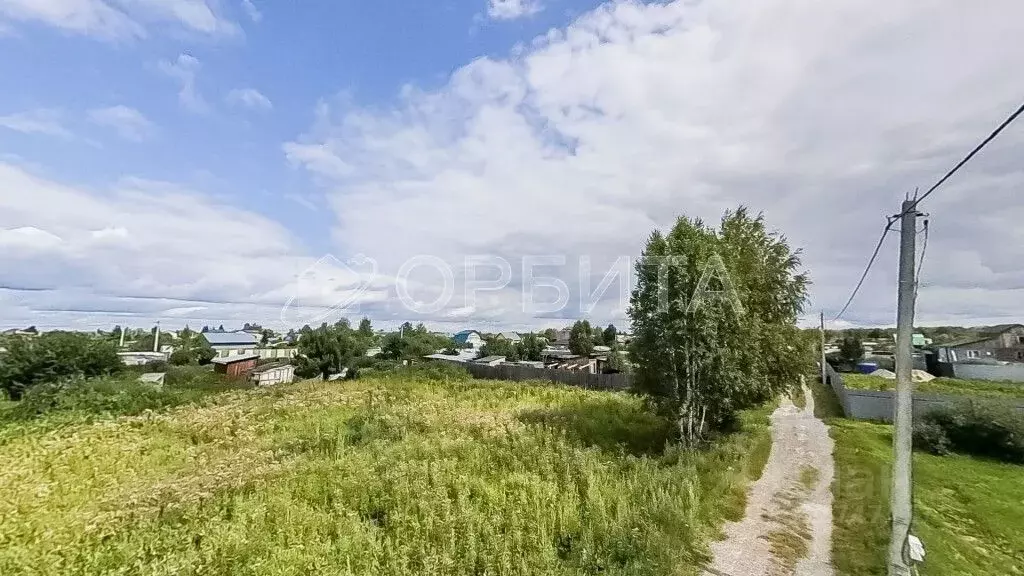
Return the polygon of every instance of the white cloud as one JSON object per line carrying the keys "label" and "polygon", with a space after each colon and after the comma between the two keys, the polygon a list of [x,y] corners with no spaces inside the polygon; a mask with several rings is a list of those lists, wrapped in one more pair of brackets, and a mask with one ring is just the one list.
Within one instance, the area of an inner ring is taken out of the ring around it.
{"label": "white cloud", "polygon": [[[638,254],[651,229],[668,227],[681,213],[716,222],[723,211],[745,202],[801,247],[813,280],[811,306],[837,312],[857,279],[887,215],[896,211],[903,193],[929,185],[1020,103],[1024,77],[1011,74],[1024,30],[1024,5],[1012,0],[998,0],[979,11],[953,1],[767,0],[714,2],[610,3],[504,59],[479,59],[456,71],[446,85],[431,92],[408,86],[393,107],[359,108],[346,99],[320,105],[311,130],[283,147],[289,162],[307,167],[325,186],[339,222],[334,233],[343,252],[364,251],[391,272],[411,255],[427,253],[457,263],[467,254],[504,254],[514,263],[525,254],[590,255],[598,263]],[[1020,317],[1024,262],[1024,207],[1023,126],[1018,124],[924,205],[932,215],[932,231],[918,310],[921,322]],[[895,244],[889,244],[847,317],[858,323],[892,323],[895,309]],[[959,287],[968,281],[947,268],[945,255],[966,252],[979,270],[969,296]],[[510,295],[492,306],[506,323],[539,321],[515,312],[516,277]],[[576,268],[567,267],[560,274],[577,291]],[[621,314],[619,303],[605,303],[602,314]],[[488,318],[479,302],[473,318]]]}
{"label": "white cloud", "polygon": [[225,101],[230,105],[243,107],[255,110],[270,110],[273,106],[271,101],[263,94],[257,90],[252,88],[242,88],[238,89],[234,89],[228,92],[225,97]]}
{"label": "white cloud", "polygon": [[384,300],[386,279],[363,278],[359,270],[328,268],[323,275],[309,279],[301,274],[317,263],[280,224],[260,215],[221,203],[173,184],[128,177],[108,189],[94,190],[65,185],[32,174],[23,169],[0,161],[0,190],[19,190],[17,194],[0,194],[0,269],[6,271],[0,281],[0,317],[12,325],[28,323],[44,326],[84,326],[94,322],[105,327],[123,315],[138,325],[174,313],[182,323],[264,320],[279,325],[283,306],[294,294],[301,297],[287,312],[294,318],[317,318],[343,298],[368,302]]}
{"label": "white cloud", "polygon": [[123,139],[139,142],[143,141],[153,134],[155,130],[153,123],[137,110],[123,105],[118,105],[110,107],[94,109],[88,112],[89,120],[98,125],[113,128]]}
{"label": "white cloud", "polygon": [[223,17],[215,9],[217,3],[204,0],[0,0],[0,17],[12,21],[32,21],[39,22],[68,31],[108,39],[122,39],[143,37],[147,35],[147,28],[171,23],[191,32],[213,36],[231,36],[241,33],[238,25]]}
{"label": "white cloud", "polygon": [[510,20],[535,15],[544,9],[540,0],[488,0],[488,16],[493,19],[502,20]]}
{"label": "white cloud", "polygon": [[0,127],[28,134],[41,134],[66,139],[74,139],[74,134],[64,126],[64,112],[56,109],[40,109],[0,116]]}
{"label": "white cloud", "polygon": [[203,113],[210,111],[209,105],[198,90],[196,86],[196,76],[201,67],[199,60],[189,54],[181,53],[175,61],[160,61],[158,67],[163,73],[178,81],[180,85],[178,98],[181,105],[192,112]]}
{"label": "white cloud", "polygon": [[244,10],[249,17],[253,22],[260,22],[263,18],[262,14],[255,5],[253,0],[242,0],[242,5]]}

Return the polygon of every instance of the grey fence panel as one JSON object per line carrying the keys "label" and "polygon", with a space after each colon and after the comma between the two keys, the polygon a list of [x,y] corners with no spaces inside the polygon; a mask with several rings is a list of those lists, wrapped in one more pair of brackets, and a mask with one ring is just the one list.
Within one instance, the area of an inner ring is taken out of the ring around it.
{"label": "grey fence panel", "polygon": [[462,363],[445,361],[465,368],[474,378],[513,381],[548,381],[586,389],[607,390],[629,390],[632,386],[632,377],[625,374],[593,374],[582,372],[536,368],[530,366],[510,365],[489,366],[484,364]]}
{"label": "grey fence panel", "polygon": [[[895,400],[893,391],[872,391],[846,388],[843,384],[841,375],[828,366],[826,372],[829,385],[835,391],[846,417],[855,419],[891,422],[893,418]],[[966,403],[998,402],[1024,414],[1024,403],[1017,401],[971,396],[928,394],[915,393],[913,397],[913,414],[916,419],[931,411],[944,407],[948,407]]]}

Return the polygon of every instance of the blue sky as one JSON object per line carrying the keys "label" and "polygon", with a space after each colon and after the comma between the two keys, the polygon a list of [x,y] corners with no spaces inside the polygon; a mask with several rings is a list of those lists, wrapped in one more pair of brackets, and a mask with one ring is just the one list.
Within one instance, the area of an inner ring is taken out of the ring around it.
{"label": "blue sky", "polygon": [[[1011,73],[1024,29],[1024,9],[1012,0],[998,0],[982,11],[948,0],[893,3],[857,0],[674,1],[480,0],[409,2],[222,0],[0,0],[0,324],[92,328],[121,323],[301,325],[341,313],[369,315],[382,324],[421,320],[442,329],[559,327],[584,314],[599,323],[626,321],[629,264],[650,232],[684,214],[714,221],[727,209],[746,203],[800,247],[814,283],[807,318],[841,308],[885,219],[906,191],[929,185],[1024,98],[1024,79]],[[993,323],[1018,320],[1024,270],[1021,134],[1010,130],[930,202],[934,229],[929,252],[944,264],[925,268],[918,316],[926,323]],[[887,248],[847,320],[860,324],[891,324],[894,314],[895,251]],[[561,304],[557,311],[525,307],[526,295]]]}

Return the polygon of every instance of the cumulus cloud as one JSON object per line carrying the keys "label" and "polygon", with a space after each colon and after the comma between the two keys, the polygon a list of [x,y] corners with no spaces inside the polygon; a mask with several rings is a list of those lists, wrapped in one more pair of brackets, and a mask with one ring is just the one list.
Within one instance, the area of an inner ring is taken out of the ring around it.
{"label": "cumulus cloud", "polygon": [[[459,68],[441,89],[404,88],[392,108],[362,108],[346,98],[321,103],[309,131],[283,146],[288,160],[309,170],[327,189],[338,220],[335,235],[342,253],[366,252],[392,272],[414,254],[432,254],[452,263],[474,253],[507,257],[517,272],[524,254],[559,255],[569,264],[553,270],[572,290],[583,294],[584,279],[594,287],[602,269],[621,256],[637,256],[652,229],[669,227],[682,213],[712,222],[741,203],[761,212],[803,252],[814,282],[811,306],[835,313],[845,302],[885,221],[908,191],[930,185],[1016,106],[1024,91],[1024,78],[1011,74],[1024,28],[1024,4],[998,0],[981,11],[955,2],[838,0],[825,3],[806,0],[720,1],[712,2],[610,3],[584,15],[563,30],[554,30],[506,58],[482,58]],[[1019,318],[1024,247],[1021,239],[1024,129],[1016,126],[926,203],[933,226],[918,307],[922,323]],[[895,244],[890,242],[847,318],[860,324],[892,323],[895,316]],[[487,308],[509,323],[539,322],[537,315],[517,313],[523,273],[513,272],[508,291],[495,294],[497,302],[474,302],[471,317],[489,319]],[[601,320],[623,316],[617,296],[601,301],[591,314]],[[979,272],[968,278],[950,268],[945,257],[955,253]],[[580,256],[592,258],[593,277],[578,274]],[[453,301],[449,313],[468,314],[470,303]]]}
{"label": "cumulus cloud", "polygon": [[225,100],[229,105],[242,107],[254,110],[270,110],[273,106],[271,101],[266,96],[256,89],[250,88],[242,88],[229,91],[225,96]]}
{"label": "cumulus cloud", "polygon": [[209,105],[196,87],[196,76],[201,67],[201,62],[190,54],[182,53],[173,61],[162,60],[158,65],[159,70],[179,83],[180,87],[178,94],[178,98],[181,105],[192,112],[203,113],[210,111]]}
{"label": "cumulus cloud", "polygon": [[[0,162],[0,189],[20,192],[0,195],[0,268],[5,272],[0,284],[0,315],[8,325],[29,323],[45,326],[109,326],[111,321],[144,323],[172,312],[184,323],[264,320],[269,325],[281,325],[281,318],[308,321],[336,316],[340,300],[352,306],[386,299],[387,278],[377,278],[344,263],[321,266],[281,224],[257,214],[217,202],[201,194],[170,183],[127,178],[102,191],[76,187],[43,178],[11,164]],[[321,274],[304,274],[313,268]]]}
{"label": "cumulus cloud", "polygon": [[242,5],[244,10],[249,18],[254,22],[260,22],[263,17],[262,13],[257,8],[252,0],[242,0]]}
{"label": "cumulus cloud", "polygon": [[64,114],[62,110],[41,108],[23,112],[0,116],[0,127],[28,134],[41,134],[66,139],[74,138],[73,133],[64,126]]}
{"label": "cumulus cloud", "polygon": [[0,0],[0,18],[12,21],[35,21],[68,31],[105,39],[118,39],[146,37],[149,26],[170,23],[190,32],[213,36],[229,36],[241,33],[238,25],[220,15],[216,9],[216,3],[205,0]]}
{"label": "cumulus cloud", "polygon": [[488,5],[488,16],[497,20],[510,20],[530,16],[540,12],[544,8],[539,0],[489,0]]}
{"label": "cumulus cloud", "polygon": [[139,111],[133,108],[122,105],[117,105],[111,107],[92,109],[88,114],[89,119],[95,124],[113,129],[121,137],[127,140],[138,142],[145,140],[155,132],[155,125]]}

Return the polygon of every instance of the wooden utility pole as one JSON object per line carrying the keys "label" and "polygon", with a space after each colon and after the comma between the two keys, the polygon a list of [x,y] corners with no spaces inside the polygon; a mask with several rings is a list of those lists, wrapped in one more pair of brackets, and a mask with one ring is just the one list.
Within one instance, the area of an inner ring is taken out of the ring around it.
{"label": "wooden utility pole", "polygon": [[911,563],[908,543],[912,518],[912,422],[913,392],[912,373],[913,365],[912,342],[915,302],[915,291],[916,221],[919,214],[916,208],[916,201],[904,200],[900,214],[900,239],[897,326],[897,338],[895,356],[897,377],[894,413],[893,448],[893,467],[891,497],[891,538],[889,550],[889,576],[909,576]]}
{"label": "wooden utility pole", "polygon": [[159,352],[160,325],[160,321],[157,321],[156,324],[154,336],[154,345],[153,352]]}

